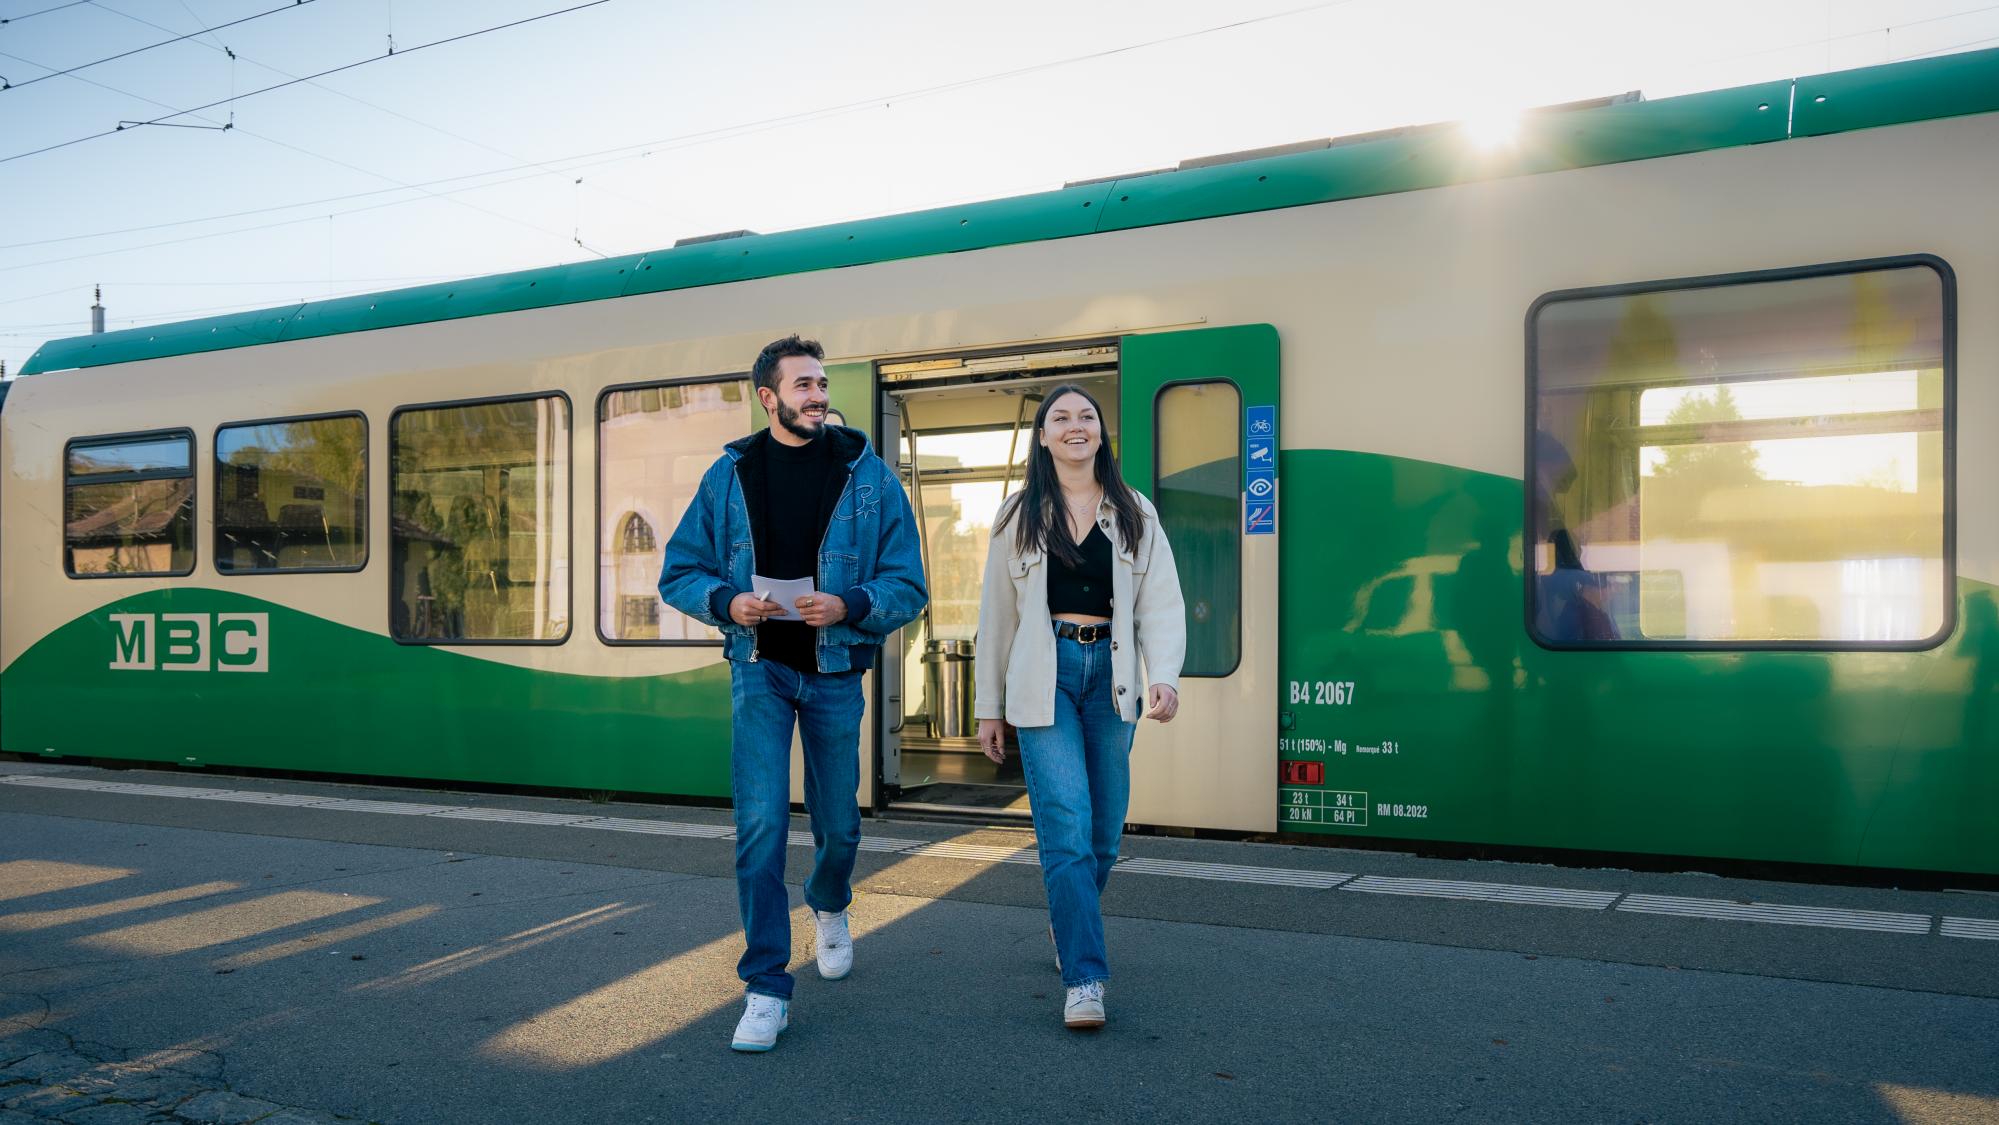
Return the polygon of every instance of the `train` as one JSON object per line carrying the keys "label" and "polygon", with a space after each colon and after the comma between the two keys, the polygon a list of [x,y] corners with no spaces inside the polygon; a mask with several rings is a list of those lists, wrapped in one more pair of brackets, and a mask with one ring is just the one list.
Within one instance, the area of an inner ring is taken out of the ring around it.
{"label": "train", "polygon": [[1190,637],[1178,720],[1142,723],[1132,752],[1131,824],[1173,830],[1983,874],[1999,867],[1999,334],[1999,51],[1981,51],[1659,99],[1624,96],[1527,112],[1499,145],[1445,123],[1234,154],[1022,196],[793,231],[692,239],[662,251],[47,342],[0,397],[0,749],[9,753],[719,799],[729,794],[729,688],[716,634],[658,601],[660,551],[722,444],[764,423],[745,371],[762,343],[795,331],[824,343],[834,407],[895,466],[919,513],[932,602],[868,674],[861,805],[1004,821],[1030,812],[1019,776],[978,756],[968,721],[980,565],[999,501],[1019,485],[1036,402],[1063,382],[1093,389],[1127,480],[1154,501],[1180,564]]}

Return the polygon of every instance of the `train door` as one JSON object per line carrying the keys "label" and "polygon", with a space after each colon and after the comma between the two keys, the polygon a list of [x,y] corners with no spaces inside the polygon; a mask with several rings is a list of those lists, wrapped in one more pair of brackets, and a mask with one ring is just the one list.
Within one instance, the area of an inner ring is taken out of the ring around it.
{"label": "train door", "polygon": [[1179,715],[1170,725],[1142,719],[1132,754],[1131,823],[1256,831],[1275,830],[1277,816],[1279,681],[1278,675],[1279,513],[1279,345],[1275,329],[1267,324],[1127,336],[1120,341],[1124,441],[1119,457],[1127,482],[1153,500],[1173,550],[1187,607],[1187,655],[1181,678]]}
{"label": "train door", "polygon": [[1105,432],[1114,450],[1119,439],[1117,348],[1107,343],[1037,351],[968,354],[883,363],[880,368],[881,449],[900,476],[919,519],[924,568],[932,595],[924,614],[884,645],[876,735],[884,805],[894,808],[1025,820],[1030,814],[1017,752],[997,767],[978,750],[972,704],[980,584],[994,517],[1004,497],[1021,487],[1036,413],[1048,389],[1063,383],[1079,383],[1106,405]]}

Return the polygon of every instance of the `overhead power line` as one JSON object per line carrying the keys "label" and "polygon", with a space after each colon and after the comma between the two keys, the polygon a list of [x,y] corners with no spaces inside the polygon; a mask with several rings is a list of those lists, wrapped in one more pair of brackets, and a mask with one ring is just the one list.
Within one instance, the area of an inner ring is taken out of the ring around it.
{"label": "overhead power line", "polygon": [[1869,27],[1862,30],[1743,52],[1703,60],[1699,65],[1713,65],[1768,54],[1822,47],[1833,43],[1879,35],[1923,25],[1999,10],[1999,4],[1988,4],[1980,7],[1879,27]]}
{"label": "overhead power line", "polygon": [[[431,198],[436,198],[460,207],[557,238],[567,245],[571,243],[570,236],[506,214],[442,193],[428,191],[424,185],[408,183],[395,177],[312,151],[296,145],[238,127],[234,130],[258,141],[291,151],[307,157],[392,183],[397,187],[362,194],[377,194],[401,190],[416,190]],[[82,83],[113,93],[167,109],[173,108],[154,99],[112,86],[83,75],[70,75],[68,80]],[[0,51],[0,58],[12,59],[40,69],[49,69],[41,62]],[[80,256],[91,257],[120,252],[115,250]],[[200,118],[216,128],[220,125],[211,118]],[[76,260],[72,258],[50,260],[54,262]],[[47,264],[52,262],[26,263],[26,265]],[[148,247],[140,246],[127,249],[143,249]],[[234,232],[216,232],[217,235]],[[396,202],[410,202],[414,200],[402,200]],[[190,241],[183,239],[171,241]],[[169,243],[149,244],[164,245]]]}
{"label": "overhead power line", "polygon": [[589,0],[573,6],[398,50],[392,53],[368,58],[195,107],[179,110],[154,119],[119,125],[115,128],[0,158],[0,164],[76,145],[142,126],[167,124],[175,117],[186,116],[345,71],[393,58],[400,58],[428,48],[445,45],[602,5],[611,0]]}
{"label": "overhead power line", "polygon": [[[1,245],[3,250],[143,232],[266,214],[388,194],[407,189],[424,192],[423,198],[443,199],[570,241],[569,236],[458,200],[455,194],[521,182],[549,172],[566,175],[577,171],[644,157],[663,148],[687,147],[892,104],[1200,36],[1342,5],[1353,0],[1331,0],[1313,5],[1113,48],[902,92],[670,136],[654,140],[432,180],[406,184],[379,173],[367,173],[400,184],[398,186],[136,227]],[[330,216],[316,215],[71,256],[0,267],[0,273],[56,264],[310,222]],[[525,175],[472,184],[446,192],[431,192],[428,188],[470,180],[483,180],[530,168],[538,170]],[[337,217],[420,201],[413,197],[334,212]],[[257,138],[347,167],[354,167],[268,138]],[[1926,23],[1975,13],[1969,11],[1913,22]],[[98,6],[124,16],[106,4]],[[1942,53],[1955,47],[1925,53]]]}
{"label": "overhead power line", "polygon": [[[517,162],[519,167],[544,167],[549,175],[565,176],[569,174],[562,169],[546,168],[545,164],[376,103],[334,87],[315,82],[306,82],[312,87],[370,109]],[[239,53],[218,42],[199,44],[218,53],[226,54],[232,62],[241,62],[289,79],[300,76]],[[93,7],[128,20],[172,34],[175,29],[122,10],[102,0],[93,0]],[[595,184],[588,184],[589,189],[641,207],[651,206],[645,201]]]}
{"label": "overhead power line", "polygon": [[0,19],[0,25],[15,23],[37,16],[88,3],[90,0],[70,0],[70,2],[60,4],[21,15],[9,18]]}
{"label": "overhead power line", "polygon": [[289,4],[254,14],[243,18],[137,48],[8,85],[3,89],[21,89],[49,79],[60,77],[192,38],[282,12],[291,11],[310,3],[315,0],[292,0]]}
{"label": "overhead power line", "polygon": [[[620,146],[405,185],[417,190],[460,181],[505,175],[531,168],[540,170],[529,175],[469,185],[456,191],[469,191],[515,183],[552,170],[563,175],[645,156],[664,148],[690,147],[794,124],[800,124],[991,83],[1043,71],[1348,4],[1355,0],[1325,0],[1316,4],[1163,37],[949,82]],[[375,190],[131,228],[2,245],[1,250],[153,230],[270,213],[385,194],[399,189]],[[124,248],[0,268],[0,272],[234,234],[309,221],[296,219]],[[351,214],[418,200],[407,199],[337,212]],[[457,192],[426,193],[428,197],[447,198]]]}

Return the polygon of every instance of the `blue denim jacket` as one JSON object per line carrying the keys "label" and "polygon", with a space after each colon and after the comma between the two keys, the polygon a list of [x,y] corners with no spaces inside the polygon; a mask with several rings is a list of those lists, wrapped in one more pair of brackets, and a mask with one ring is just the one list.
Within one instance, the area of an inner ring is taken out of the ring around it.
{"label": "blue denim jacket", "polygon": [[[827,437],[842,454],[848,478],[828,524],[818,555],[817,589],[839,594],[847,605],[846,619],[817,631],[817,666],[822,673],[869,669],[885,636],[916,618],[927,600],[915,519],[901,484],[856,429],[829,425]],[[662,599],[683,613],[723,631],[725,658],[736,662],[757,660],[756,629],[737,624],[728,615],[729,602],[750,589],[756,568],[750,517],[736,465],[757,435],[730,443],[703,477],[696,496],[666,546],[659,590]]]}

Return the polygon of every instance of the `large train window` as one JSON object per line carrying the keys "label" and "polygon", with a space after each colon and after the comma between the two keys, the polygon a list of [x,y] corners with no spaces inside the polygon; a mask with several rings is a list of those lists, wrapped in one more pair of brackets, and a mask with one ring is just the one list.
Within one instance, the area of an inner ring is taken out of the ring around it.
{"label": "large train window", "polygon": [[1224,677],[1233,673],[1241,659],[1241,482],[1243,478],[1240,392],[1232,382],[1209,381],[1171,384],[1161,389],[1156,400],[1155,506],[1174,556],[1184,597],[1187,620],[1186,651],[1182,674],[1189,677]]}
{"label": "large train window", "polygon": [[751,433],[754,423],[749,379],[738,375],[719,379],[614,387],[600,395],[597,407],[599,461],[598,554],[598,632],[610,644],[711,644],[720,642],[720,632],[664,604],[658,596],[664,545],[695,497],[701,478],[727,443]]}
{"label": "large train window", "polygon": [[215,436],[215,568],[225,574],[248,574],[312,571],[349,571],[361,569],[367,560],[366,530],[368,458],[366,421],[360,414],[347,414],[231,424],[219,427]]}
{"label": "large train window", "polygon": [[416,643],[560,644],[570,633],[570,416],[568,399],[561,394],[402,408],[390,418],[391,498],[391,633],[397,640]]}
{"label": "large train window", "polygon": [[1954,625],[1952,435],[1954,281],[1946,264],[1924,256],[1557,294],[1539,300],[1529,318],[1527,625],[1537,641],[1548,647],[1786,648],[1923,648],[1939,642]]}
{"label": "large train window", "polygon": [[191,431],[173,431],[88,438],[71,441],[65,451],[64,488],[64,561],[67,574],[78,578],[188,575],[194,569],[194,481]]}

